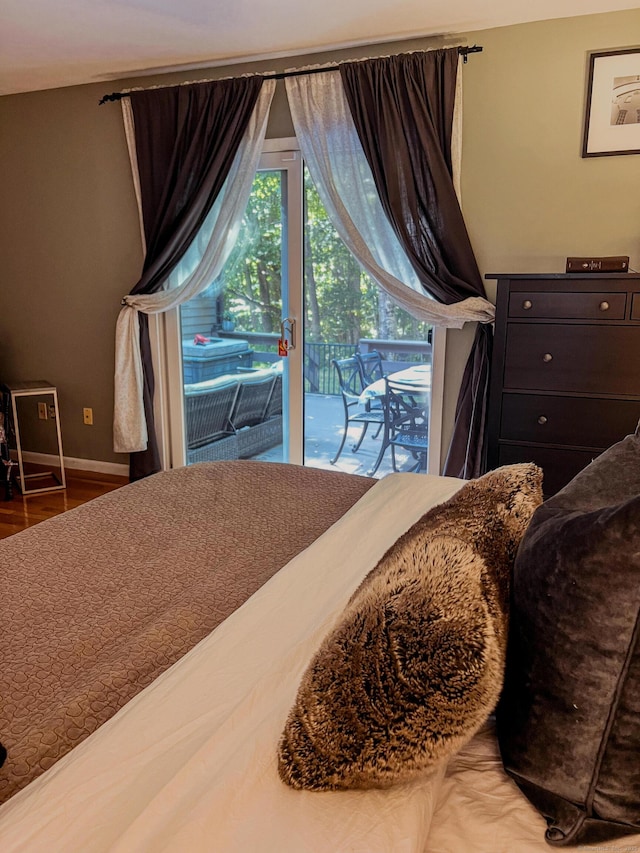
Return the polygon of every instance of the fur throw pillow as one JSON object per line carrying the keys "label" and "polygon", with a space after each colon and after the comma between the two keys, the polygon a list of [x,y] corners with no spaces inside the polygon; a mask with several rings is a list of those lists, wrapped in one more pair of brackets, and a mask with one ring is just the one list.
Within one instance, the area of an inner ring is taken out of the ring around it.
{"label": "fur throw pillow", "polygon": [[279,772],[282,780],[294,788],[314,790],[385,787],[423,773],[457,751],[477,731],[497,702],[503,680],[511,571],[518,545],[536,507],[542,502],[542,471],[532,464],[520,464],[502,467],[464,485],[450,500],[430,510],[395,542],[356,590],[334,629],[329,633],[305,672],[279,744]]}

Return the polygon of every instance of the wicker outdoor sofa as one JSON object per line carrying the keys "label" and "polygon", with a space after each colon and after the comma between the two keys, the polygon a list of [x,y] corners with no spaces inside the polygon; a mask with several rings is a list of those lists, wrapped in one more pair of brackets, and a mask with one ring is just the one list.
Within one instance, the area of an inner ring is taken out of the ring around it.
{"label": "wicker outdoor sofa", "polygon": [[282,440],[282,376],[280,365],[276,364],[271,368],[244,371],[202,382],[184,385],[185,419],[187,442],[187,463],[222,460],[250,458],[279,444]]}

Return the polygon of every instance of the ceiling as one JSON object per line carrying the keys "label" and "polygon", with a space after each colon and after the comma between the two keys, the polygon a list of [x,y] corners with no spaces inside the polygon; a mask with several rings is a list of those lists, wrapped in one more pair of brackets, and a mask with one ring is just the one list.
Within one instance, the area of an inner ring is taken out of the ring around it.
{"label": "ceiling", "polygon": [[261,0],[0,0],[0,94],[39,90],[159,72],[286,56],[429,35],[450,34],[532,21],[635,8],[638,0],[494,0],[490,3],[473,0]]}

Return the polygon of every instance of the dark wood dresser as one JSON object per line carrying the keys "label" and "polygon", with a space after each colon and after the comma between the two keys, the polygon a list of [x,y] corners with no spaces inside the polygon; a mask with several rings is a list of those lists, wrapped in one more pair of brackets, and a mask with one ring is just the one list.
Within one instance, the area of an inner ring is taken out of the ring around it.
{"label": "dark wood dresser", "polygon": [[551,496],[602,451],[634,430],[640,418],[640,273],[602,274],[488,274],[485,278],[498,280],[494,345],[487,426],[488,468],[530,460],[544,468],[544,493]]}

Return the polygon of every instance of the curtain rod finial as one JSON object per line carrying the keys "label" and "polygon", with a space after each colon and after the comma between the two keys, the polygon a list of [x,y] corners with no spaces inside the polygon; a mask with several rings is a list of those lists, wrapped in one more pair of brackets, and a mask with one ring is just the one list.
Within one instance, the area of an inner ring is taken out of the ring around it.
{"label": "curtain rod finial", "polygon": [[463,63],[466,64],[468,60],[468,53],[477,53],[483,51],[483,47],[476,44],[470,46],[465,46],[458,48],[459,53],[463,56]]}
{"label": "curtain rod finial", "polygon": [[102,97],[98,103],[98,105],[102,105],[107,102],[112,101],[117,101],[122,99],[122,93],[110,93],[112,94],[107,94]]}

